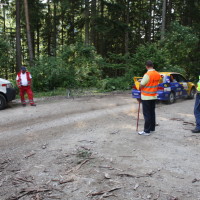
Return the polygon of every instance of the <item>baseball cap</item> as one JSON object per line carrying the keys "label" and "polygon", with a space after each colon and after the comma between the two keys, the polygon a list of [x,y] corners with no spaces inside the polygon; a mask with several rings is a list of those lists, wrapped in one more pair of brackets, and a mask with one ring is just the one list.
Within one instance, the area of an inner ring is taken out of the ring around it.
{"label": "baseball cap", "polygon": [[22,71],[26,71],[26,67],[24,66],[22,66],[21,69]]}

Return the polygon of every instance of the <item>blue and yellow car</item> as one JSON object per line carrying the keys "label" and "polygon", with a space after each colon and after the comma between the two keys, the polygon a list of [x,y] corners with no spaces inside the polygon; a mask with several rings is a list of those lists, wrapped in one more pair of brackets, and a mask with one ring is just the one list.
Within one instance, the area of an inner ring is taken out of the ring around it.
{"label": "blue and yellow car", "polygon": [[[161,78],[158,87],[158,92],[157,90],[158,97],[157,95],[158,100],[165,101],[170,104],[174,103],[176,99],[184,98],[188,98],[193,99],[196,92],[196,89],[195,84],[187,80],[184,76],[179,73],[173,72],[159,72],[161,76]],[[132,91],[132,97],[135,98],[141,98],[140,92],[139,89],[139,85],[142,78],[143,77],[135,77],[133,78],[134,82],[134,85]]]}

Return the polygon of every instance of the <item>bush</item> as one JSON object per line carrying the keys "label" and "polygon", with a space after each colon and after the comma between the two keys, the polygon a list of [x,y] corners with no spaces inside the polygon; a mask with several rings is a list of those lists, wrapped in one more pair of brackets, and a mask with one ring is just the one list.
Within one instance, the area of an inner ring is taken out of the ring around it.
{"label": "bush", "polygon": [[11,56],[13,55],[13,52],[11,52],[11,48],[9,43],[5,37],[1,35],[0,40],[0,66],[1,70],[0,71],[0,77],[3,78],[7,79],[9,78],[13,78],[14,75],[15,77],[14,71],[14,67],[9,67],[14,65],[12,61],[14,61],[11,59],[15,56]]}
{"label": "bush", "polygon": [[75,80],[76,86],[74,84],[73,87],[93,87],[97,86],[98,82],[101,78],[101,65],[102,57],[98,56],[95,50],[92,46],[86,46],[83,44],[78,43],[75,45],[66,46],[65,45],[64,50],[61,54],[61,57],[64,62],[68,67],[69,65],[69,70],[67,71],[70,71]]}
{"label": "bush", "polygon": [[56,57],[44,57],[37,61],[34,67],[30,70],[33,77],[33,86],[36,91],[47,91],[52,90],[58,87],[75,88],[82,87],[80,88],[87,87],[96,87],[98,84],[98,82],[101,78],[101,72],[100,67],[101,57],[97,56],[96,52],[95,52],[93,47],[90,47],[79,44],[75,44],[77,45],[65,46],[63,51]]}
{"label": "bush", "polygon": [[165,49],[166,53],[166,58],[171,66],[176,66],[178,70],[182,72],[188,78],[194,76],[196,76],[196,70],[200,70],[199,63],[199,54],[200,56],[198,49],[199,39],[192,28],[190,27],[183,26],[175,22],[171,24],[170,30],[166,35],[165,39],[164,40],[160,42],[160,47],[161,46]]}
{"label": "bush", "polygon": [[103,90],[109,91],[118,90],[126,90],[131,88],[131,84],[130,80],[128,80],[124,77],[119,77],[115,78],[106,78],[100,81],[99,84],[99,88]]}
{"label": "bush", "polygon": [[69,75],[67,72],[67,71],[66,67],[63,66],[63,62],[59,58],[51,57],[43,57],[42,59],[37,62],[35,66],[30,69],[33,79],[33,86],[36,91],[48,91],[58,87],[66,87],[69,81],[68,77]]}

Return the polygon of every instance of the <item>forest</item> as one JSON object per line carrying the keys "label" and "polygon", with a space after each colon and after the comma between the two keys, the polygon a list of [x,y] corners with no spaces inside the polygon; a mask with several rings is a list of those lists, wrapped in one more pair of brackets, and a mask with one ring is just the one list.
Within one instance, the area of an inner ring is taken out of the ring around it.
{"label": "forest", "polygon": [[0,0],[0,77],[11,80],[15,82],[16,74],[22,65],[26,66],[31,73],[33,78],[33,86],[35,91],[50,91],[56,88],[87,88],[94,87],[103,90],[126,90],[132,88],[133,76],[143,76],[146,70],[145,65],[146,60],[152,60],[157,71],[169,71],[180,72],[188,79],[196,81],[200,72],[200,0]]}

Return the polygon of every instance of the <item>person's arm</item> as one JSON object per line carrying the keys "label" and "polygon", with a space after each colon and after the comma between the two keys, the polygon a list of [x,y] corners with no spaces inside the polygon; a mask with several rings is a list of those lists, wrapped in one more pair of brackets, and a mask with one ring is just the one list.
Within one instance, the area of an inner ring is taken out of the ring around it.
{"label": "person's arm", "polygon": [[30,87],[32,87],[32,77],[30,73],[29,72],[30,83]]}
{"label": "person's arm", "polygon": [[139,87],[139,90],[143,90],[141,89],[145,87],[144,86],[149,82],[149,77],[146,73],[143,77]]}
{"label": "person's arm", "polygon": [[140,84],[139,87],[140,92],[144,86],[145,85]]}
{"label": "person's arm", "polygon": [[18,84],[18,80],[19,78],[17,74],[16,79],[16,84],[18,88],[22,87],[19,85]]}

